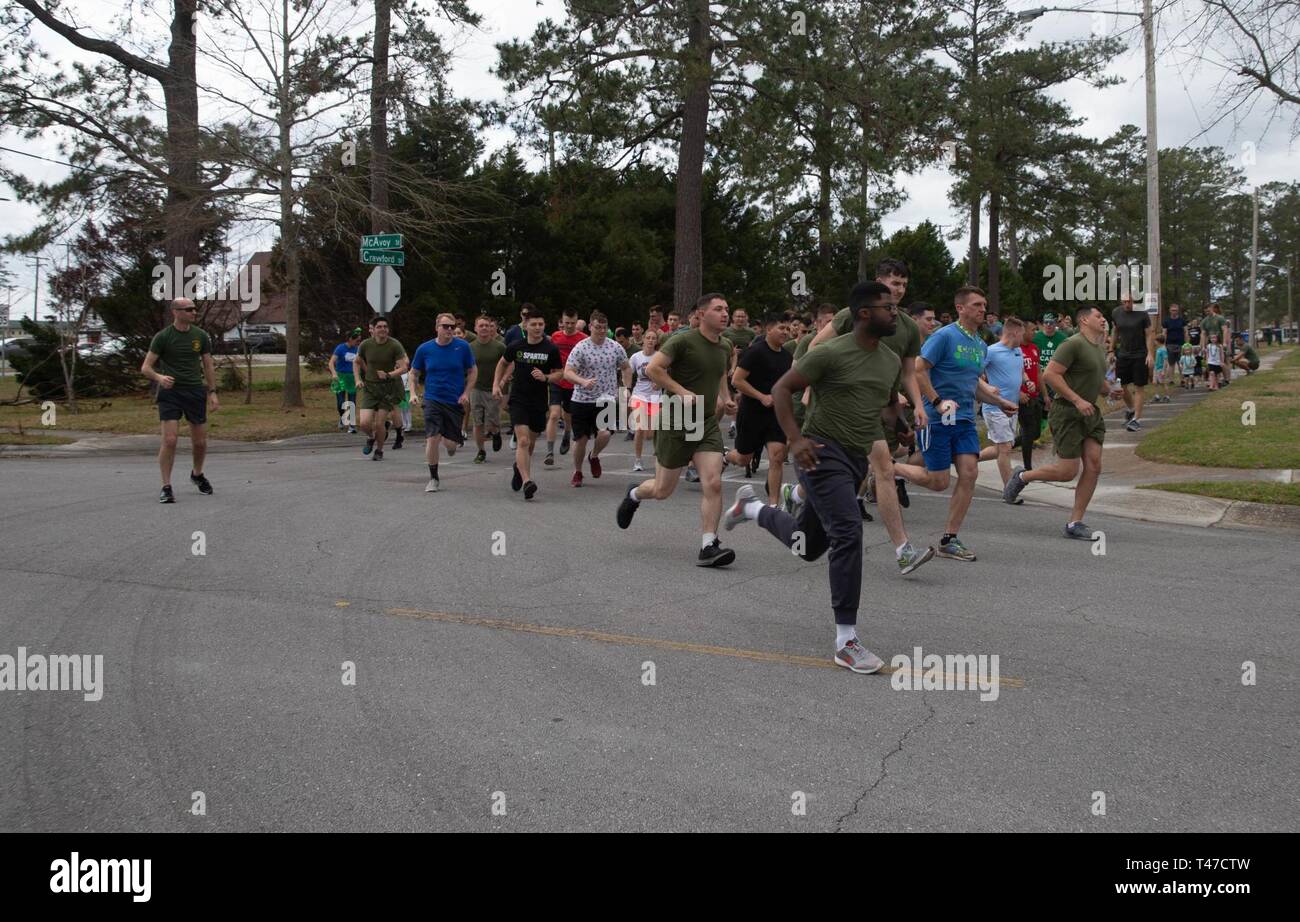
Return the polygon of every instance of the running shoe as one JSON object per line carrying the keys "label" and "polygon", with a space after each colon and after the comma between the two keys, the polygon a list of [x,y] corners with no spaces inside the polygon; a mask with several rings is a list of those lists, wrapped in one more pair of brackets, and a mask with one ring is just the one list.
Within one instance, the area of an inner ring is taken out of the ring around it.
{"label": "running shoe", "polygon": [[602,474],[602,466],[600,460],[594,455],[589,458],[589,462],[593,478],[599,479]]}
{"label": "running shoe", "polygon": [[190,476],[190,480],[198,489],[201,494],[206,495],[212,495],[214,491],[212,486],[204,474],[196,474],[192,472]]}
{"label": "running shoe", "polygon": [[753,486],[749,484],[744,484],[736,491],[734,504],[723,513],[723,525],[726,531],[730,531],[747,520],[744,510],[746,505],[757,498]]}
{"label": "running shoe", "polygon": [[1005,503],[1012,504],[1018,504],[1023,503],[1023,500],[1018,500],[1019,493],[1027,486],[1027,482],[1023,480],[1021,475],[1025,472],[1025,468],[1021,466],[1016,466],[1004,487],[1003,492],[1003,499]]}
{"label": "running shoe", "polygon": [[500,432],[496,432],[492,433],[492,441],[493,451],[496,452],[500,451],[502,444],[502,438]]}
{"label": "running shoe", "polygon": [[905,547],[901,556],[897,560],[901,575],[907,575],[913,572],[926,562],[933,558],[936,552],[934,547],[929,545],[924,552],[918,552],[909,542]]}
{"label": "running shoe", "polygon": [[618,508],[616,518],[618,526],[622,529],[628,529],[634,516],[641,502],[632,499],[630,495],[625,494]]}
{"label": "running shoe", "polygon": [[640,459],[635,459],[632,469],[633,472],[643,472],[645,469]]}
{"label": "running shoe", "polygon": [[545,457],[543,463],[546,466],[554,466],[555,461],[554,452],[548,452]]}
{"label": "running shoe", "polygon": [[518,445],[517,435],[512,435],[510,447],[512,451],[513,450],[517,449]]}
{"label": "running shoe", "polygon": [[[392,447],[393,450],[400,450],[404,445],[405,438],[403,433],[400,429]],[[449,454],[452,453],[449,449]]]}
{"label": "running shoe", "polygon": [[440,482],[438,478],[431,478],[426,485],[424,492],[429,493],[438,492],[440,489]]}
{"label": "running shoe", "polygon": [[1139,431],[1142,427],[1140,421],[1136,419],[1130,419],[1126,424],[1124,428],[1128,431],[1133,432]]}
{"label": "running shoe", "polygon": [[860,511],[862,521],[870,522],[875,520],[874,518],[867,508],[868,503],[865,497],[859,496],[857,499]]}
{"label": "running shoe", "polygon": [[577,488],[583,486],[583,475],[581,471],[574,471],[571,480],[571,486]]}
{"label": "running shoe", "polygon": [[561,441],[560,450],[561,455],[567,454],[570,448],[570,434],[567,428]]}
{"label": "running shoe", "polygon": [[1077,522],[1071,525],[1068,523],[1064,530],[1064,535],[1070,538],[1090,541],[1094,540],[1094,533],[1084,522]]}
{"label": "running shoe", "polygon": [[538,489],[537,485],[531,480],[524,484],[523,490],[525,499],[528,500],[532,500]]}
{"label": "running shoe", "polygon": [[797,518],[802,504],[794,499],[794,492],[796,488],[796,484],[783,484],[781,488],[780,495],[779,507],[793,517]]}
{"label": "running shoe", "polygon": [[474,459],[474,464],[481,464],[485,462],[486,458],[486,451],[481,449],[477,453]]}
{"label": "running shoe", "polygon": [[513,491],[517,492],[523,487],[523,479],[516,463],[513,467],[513,473],[511,483],[511,487]]}
{"label": "running shoe", "polygon": [[971,562],[976,561],[976,555],[957,539],[953,538],[946,544],[940,544],[936,550],[936,556],[962,561]]}
{"label": "running shoe", "polygon": [[376,441],[372,438],[368,438],[364,444],[362,452],[364,456],[369,456],[372,452]]}
{"label": "running shoe", "polygon": [[737,429],[734,423],[729,427],[728,436],[734,442],[737,436]]}
{"label": "running shoe", "polygon": [[898,501],[901,508],[910,508],[910,499],[906,487],[906,481],[901,478],[896,477],[895,479]]}
{"label": "running shoe", "polygon": [[700,550],[696,566],[705,567],[721,567],[726,566],[734,562],[735,554],[733,550],[722,547],[719,539],[715,538],[709,546]]}
{"label": "running shoe", "polygon": [[348,434],[357,434],[358,430],[355,426],[350,426],[347,430]]}
{"label": "running shoe", "polygon": [[634,441],[634,433],[629,430],[625,436],[625,441]]}
{"label": "running shoe", "polygon": [[693,464],[689,464],[685,474],[685,479],[687,483],[698,483],[700,478],[697,470]]}
{"label": "running shoe", "polygon": [[1135,416],[1135,410],[1125,410],[1125,419],[1126,423],[1132,421]]}
{"label": "running shoe", "polygon": [[382,449],[376,449],[373,454],[372,459],[374,461],[384,461],[384,453]]}
{"label": "running shoe", "polygon": [[860,674],[870,674],[878,672],[884,665],[883,661],[873,653],[865,648],[855,637],[836,653],[834,660],[835,664]]}
{"label": "running shoe", "polygon": [[166,485],[161,488],[158,502],[164,504],[170,504],[176,502],[171,485]]}

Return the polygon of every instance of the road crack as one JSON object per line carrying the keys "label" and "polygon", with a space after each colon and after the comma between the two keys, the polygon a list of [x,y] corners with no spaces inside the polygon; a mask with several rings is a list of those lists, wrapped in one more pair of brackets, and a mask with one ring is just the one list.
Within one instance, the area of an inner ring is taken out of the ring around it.
{"label": "road crack", "polygon": [[851,810],[838,818],[835,825],[835,832],[842,832],[844,823],[858,814],[860,808],[865,799],[884,781],[888,774],[887,764],[890,758],[903,750],[905,741],[915,732],[921,729],[935,717],[936,713],[935,709],[922,693],[922,703],[926,706],[928,713],[921,721],[908,728],[897,740],[894,747],[883,756],[880,761],[880,772],[875,779],[856,799]]}

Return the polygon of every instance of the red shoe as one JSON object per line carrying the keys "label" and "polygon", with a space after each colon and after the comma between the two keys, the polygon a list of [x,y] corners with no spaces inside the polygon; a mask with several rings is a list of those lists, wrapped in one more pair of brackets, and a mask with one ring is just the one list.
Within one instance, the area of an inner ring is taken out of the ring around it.
{"label": "red shoe", "polygon": [[583,474],[579,471],[575,471],[571,480],[571,485],[576,488],[583,486]]}
{"label": "red shoe", "polygon": [[591,456],[589,461],[593,478],[600,478],[602,473],[602,468],[601,463],[597,457]]}

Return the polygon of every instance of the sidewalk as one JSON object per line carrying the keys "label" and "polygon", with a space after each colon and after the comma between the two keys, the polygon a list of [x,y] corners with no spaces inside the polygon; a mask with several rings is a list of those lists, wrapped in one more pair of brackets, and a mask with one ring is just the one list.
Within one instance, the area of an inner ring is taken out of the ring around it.
{"label": "sidewalk", "polygon": [[[1138,457],[1135,448],[1149,432],[1195,405],[1211,393],[1203,387],[1193,391],[1173,390],[1170,404],[1148,404],[1144,408],[1143,429],[1137,432],[1125,431],[1123,410],[1108,415],[1101,477],[1088,512],[1149,521],[1204,527],[1256,527],[1300,529],[1300,507],[1270,505],[1136,488],[1141,484],[1212,480],[1217,481],[1261,480],[1288,483],[1300,482],[1300,470],[1255,470],[1178,465],[1149,462]],[[1040,503],[1070,509],[1074,499],[1073,484],[1030,483],[1021,495],[1027,503]],[[977,485],[1001,494],[1002,483],[995,461],[981,463]],[[1057,459],[1051,446],[1035,450],[1034,467],[1050,464]],[[1282,350],[1262,358],[1260,372],[1268,370],[1288,353]],[[1013,467],[1020,464],[1019,450],[1013,451]],[[1233,379],[1245,376],[1239,369]]]}

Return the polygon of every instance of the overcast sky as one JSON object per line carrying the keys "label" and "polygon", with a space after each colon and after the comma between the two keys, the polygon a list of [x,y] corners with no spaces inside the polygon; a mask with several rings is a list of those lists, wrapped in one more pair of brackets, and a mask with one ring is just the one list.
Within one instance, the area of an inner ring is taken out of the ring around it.
{"label": "overcast sky", "polygon": [[[1162,148],[1186,144],[1223,147],[1245,171],[1250,185],[1300,178],[1300,146],[1290,140],[1290,121],[1270,121],[1265,105],[1234,123],[1231,119],[1212,126],[1220,73],[1167,52],[1168,39],[1183,25],[1183,7],[1195,0],[1166,2],[1158,20],[1157,64],[1158,138]],[[1035,20],[1026,39],[1032,43],[1085,37],[1095,31],[1122,34],[1130,46],[1109,67],[1124,82],[1101,91],[1080,83],[1061,86],[1056,93],[1085,121],[1078,131],[1091,137],[1104,138],[1126,123],[1145,127],[1145,104],[1140,19],[1106,14],[1108,10],[1140,11],[1139,0],[1072,0],[1068,5],[1096,10],[1100,14],[1055,12]],[[500,99],[503,94],[501,83],[488,71],[496,61],[495,42],[528,36],[541,18],[563,16],[561,0],[469,0],[484,18],[481,30],[458,36],[451,86],[456,94],[482,99]],[[928,219],[951,228],[966,221],[946,200],[950,179],[946,169],[938,168],[898,179],[910,197],[902,207],[884,217],[884,233]],[[32,314],[33,271],[31,258],[7,258],[7,265],[15,272],[14,314]],[[67,171],[54,164],[0,150],[4,164],[38,180],[55,180]],[[36,225],[37,211],[22,204],[0,200],[0,225],[6,233],[22,233]],[[0,130],[0,146],[59,160],[54,137],[26,141]],[[57,61],[92,58],[72,51],[64,41],[37,24],[35,36]],[[160,11],[142,13],[136,20],[141,35],[165,36],[168,0],[157,0]],[[243,257],[274,239],[265,228],[238,241]],[[69,0],[85,22],[96,22],[104,7],[81,0]],[[497,129],[488,136],[489,151],[509,142],[509,132]],[[1034,9],[1049,1],[1008,0],[1012,9]],[[65,250],[60,246],[44,253],[62,263]],[[963,240],[948,244],[958,259],[964,251]],[[9,189],[0,185],[0,198],[13,198]],[[48,296],[42,281],[41,305]]]}

